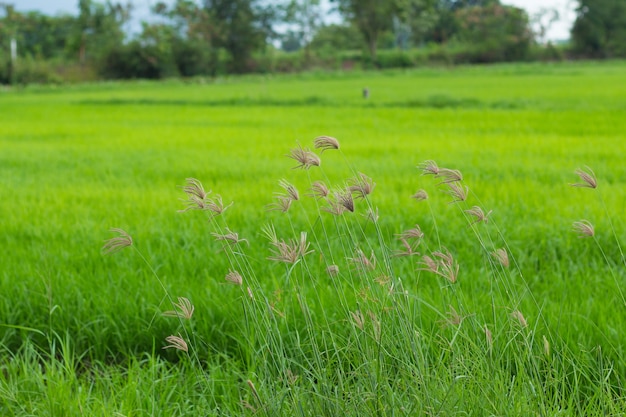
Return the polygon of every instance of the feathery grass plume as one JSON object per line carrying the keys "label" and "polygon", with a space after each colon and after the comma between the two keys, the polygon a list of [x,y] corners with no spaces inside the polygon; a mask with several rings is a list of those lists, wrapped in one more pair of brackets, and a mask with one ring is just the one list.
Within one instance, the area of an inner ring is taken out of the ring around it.
{"label": "feathery grass plume", "polygon": [[231,206],[233,205],[233,202],[225,206],[222,199],[221,195],[217,194],[216,193],[215,198],[206,198],[206,209],[212,212],[214,216],[221,215],[225,211]]}
{"label": "feathery grass plume", "polygon": [[327,206],[321,207],[321,210],[332,214],[338,216],[342,214],[346,209],[341,203],[338,198],[338,193],[334,193],[334,198],[330,199],[327,199]]}
{"label": "feathery grass plume", "polygon": [[336,150],[340,148],[340,144],[336,138],[328,136],[320,136],[314,139],[314,145],[316,149],[322,149],[322,154],[326,150],[334,149]]}
{"label": "feathery grass plume", "polygon": [[268,211],[280,211],[284,213],[288,211],[291,205],[292,199],[285,195],[275,195],[276,200],[275,202],[266,206]]}
{"label": "feathery grass plume", "polygon": [[206,192],[204,189],[202,183],[198,179],[192,178],[186,178],[186,184],[182,188],[184,193],[192,197],[196,198],[200,200],[204,200],[212,191]]}
{"label": "feathery grass plume", "polygon": [[359,199],[363,199],[372,192],[376,184],[372,180],[371,178],[364,174],[359,172],[357,176],[348,180],[349,185],[347,189],[354,194],[354,198]]}
{"label": "feathery grass plume", "polygon": [[374,270],[376,267],[376,260],[373,250],[368,258],[361,249],[356,249],[354,258],[348,258],[346,259],[356,266],[365,270]]}
{"label": "feathery grass plume", "polygon": [[544,334],[542,337],[544,351],[544,355],[549,357],[550,355],[550,344],[548,340]]}
{"label": "feathery grass plume", "polygon": [[317,181],[312,184],[311,189],[311,194],[307,195],[318,199],[323,198],[327,198],[330,192],[327,186],[321,181]]}
{"label": "feathery grass plume", "polygon": [[444,325],[457,327],[460,326],[464,318],[464,317],[460,315],[452,305],[449,305],[449,310],[447,313],[447,317],[443,322]]}
{"label": "feathery grass plume", "polygon": [[428,200],[428,195],[426,191],[422,189],[419,189],[412,197],[412,198],[418,201]]}
{"label": "feathery grass plume", "polygon": [[455,199],[448,204],[453,204],[453,203],[465,201],[467,199],[468,187],[466,186],[464,187],[456,183],[448,183],[448,188],[445,192],[453,197]]}
{"label": "feathery grass plume", "polygon": [[350,315],[355,326],[359,328],[360,330],[364,330],[365,322],[364,317],[359,309],[354,312],[350,312]]}
{"label": "feathery grass plume", "polygon": [[186,342],[182,337],[173,335],[168,336],[164,339],[170,344],[162,348],[167,349],[172,348],[186,352],[188,352],[188,346]]}
{"label": "feathery grass plume", "polygon": [[330,265],[326,268],[326,272],[329,276],[334,277],[338,276],[339,272],[339,268],[338,266],[333,264],[334,265]]}
{"label": "feathery grass plume", "polygon": [[376,341],[380,341],[381,331],[381,323],[380,321],[373,312],[368,310],[368,312],[367,313],[372,323],[372,325],[374,333],[374,337]]}
{"label": "feathery grass plume", "polygon": [[226,229],[227,233],[223,234],[217,233],[210,233],[218,241],[223,241],[228,244],[233,245],[244,242],[249,245],[248,239],[243,238],[239,238],[238,233],[231,231],[227,226]]}
{"label": "feathery grass plume", "polygon": [[109,231],[120,235],[107,240],[106,240],[101,250],[102,254],[107,255],[115,253],[123,249],[123,248],[131,246],[133,243],[132,237],[126,232],[120,228],[113,228]]}
{"label": "feathery grass plume", "polygon": [[192,316],[194,311],[194,307],[188,299],[184,297],[178,297],[178,303],[173,306],[178,310],[172,310],[163,312],[161,316],[168,317],[175,317],[190,320]]}
{"label": "feathery grass plume", "polygon": [[295,201],[299,200],[299,193],[297,189],[291,184],[287,181],[283,179],[279,181],[279,186],[280,186],[286,191],[286,195],[290,198]]}
{"label": "feathery grass plume", "polygon": [[373,222],[371,223],[377,223],[379,219],[379,213],[378,206],[374,209],[370,207],[369,206],[365,214],[362,215],[366,218],[366,220]]}
{"label": "feathery grass plume", "polygon": [[579,234],[579,238],[593,237],[595,234],[594,226],[587,220],[581,220],[573,223],[573,230]]}
{"label": "feathery grass plume", "polygon": [[435,175],[439,174],[440,170],[436,162],[432,160],[427,160],[417,166],[417,168],[421,170],[422,171],[422,175]]}
{"label": "feathery grass plume", "polygon": [[351,212],[354,212],[354,200],[350,190],[346,188],[346,190],[338,192],[335,194],[337,202],[347,210]]}
{"label": "feathery grass plume", "polygon": [[521,327],[525,328],[529,325],[528,324],[525,318],[521,312],[522,311],[516,310],[511,313],[511,317],[517,321],[521,326]]}
{"label": "feathery grass plume", "polygon": [[[409,256],[420,255],[415,249],[420,243],[424,235],[420,228],[416,223],[415,228],[404,231],[401,233],[396,235],[402,244],[404,250],[396,251],[393,255],[399,257],[404,256]],[[408,242],[413,240],[413,243]]]}
{"label": "feathery grass plume", "polygon": [[239,286],[241,286],[243,282],[243,279],[240,273],[236,271],[230,270],[229,271],[225,276],[225,280]]}
{"label": "feathery grass plume", "polygon": [[492,210],[485,214],[483,210],[478,206],[473,206],[473,207],[464,211],[469,215],[474,217],[476,219],[469,225],[482,222],[487,223],[489,219],[489,216],[492,212]]}
{"label": "feathery grass plume", "polygon": [[485,335],[487,343],[488,350],[491,351],[493,348],[493,338],[492,333],[488,328],[486,325],[484,327]]}
{"label": "feathery grass plume", "polygon": [[308,169],[312,166],[320,166],[321,162],[320,158],[314,153],[308,149],[303,149],[299,144],[298,148],[292,149],[290,154],[286,156],[297,161],[300,164],[291,169],[297,169],[299,168],[304,169]]}
{"label": "feathery grass plume", "polygon": [[597,188],[597,180],[595,174],[591,168],[585,165],[585,169],[576,169],[575,172],[580,178],[584,182],[580,183],[572,183],[568,185],[575,187],[592,188],[594,189]]}
{"label": "feathery grass plume", "polygon": [[436,178],[440,178],[443,180],[438,183],[441,184],[448,184],[456,182],[462,181],[463,177],[459,170],[455,170],[444,168],[439,168],[439,172],[435,176]]}
{"label": "feathery grass plume", "polygon": [[506,250],[503,248],[499,248],[492,252],[491,253],[491,254],[494,258],[498,260],[501,265],[508,268],[510,263],[509,262],[508,254]]}
{"label": "feathery grass plume", "polygon": [[272,252],[272,256],[268,257],[268,259],[291,264],[295,264],[299,259],[314,251],[309,249],[310,244],[307,241],[307,232],[301,232],[299,240],[290,239],[286,242],[283,240],[279,240],[274,237],[270,239],[270,244],[275,248]]}
{"label": "feathery grass plume", "polygon": [[459,269],[459,265],[454,261],[453,257],[447,249],[443,247],[442,251],[438,251],[432,252],[432,257],[425,255],[422,258],[422,262],[417,264],[422,267],[417,269],[431,272],[446,279],[452,283],[457,281]]}

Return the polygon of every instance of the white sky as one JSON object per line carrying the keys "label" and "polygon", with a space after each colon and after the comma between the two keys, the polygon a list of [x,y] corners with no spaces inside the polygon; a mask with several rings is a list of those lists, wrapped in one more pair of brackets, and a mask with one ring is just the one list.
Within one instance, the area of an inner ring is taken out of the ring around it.
{"label": "white sky", "polygon": [[[558,10],[560,15],[560,20],[552,25],[548,34],[547,38],[551,40],[561,40],[569,38],[569,31],[575,19],[575,14],[573,10],[576,4],[576,0],[501,0],[502,4],[514,5],[521,8],[525,8],[531,18],[536,13],[542,8],[554,8]],[[19,11],[37,10],[46,14],[68,13],[73,14],[77,14],[77,8],[78,0],[8,0],[9,3],[13,3]],[[139,20],[146,18],[150,15],[150,6],[156,3],[159,0],[133,0],[134,8],[133,15],[134,19]],[[167,2],[173,3],[173,0],[164,0]],[[126,0],[122,0],[122,3],[126,3]]]}

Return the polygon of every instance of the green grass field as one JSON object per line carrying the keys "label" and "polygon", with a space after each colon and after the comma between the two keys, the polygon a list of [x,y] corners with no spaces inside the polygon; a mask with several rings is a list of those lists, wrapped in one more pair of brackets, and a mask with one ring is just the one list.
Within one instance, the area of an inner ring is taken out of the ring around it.
{"label": "green grass field", "polygon": [[[621,245],[626,244],[626,139],[626,62],[508,65],[372,73],[364,72],[180,81],[117,83],[56,87],[31,87],[0,92],[0,320],[0,416],[73,416],[284,415],[318,416],[511,415],[623,415],[626,411],[626,299],[626,263]],[[355,201],[355,210],[336,216],[321,209],[326,202],[307,196],[313,182],[321,180],[338,191],[362,172],[376,183],[373,193]],[[185,209],[184,182],[191,176],[232,205],[222,214]],[[307,233],[310,253],[291,264],[271,260],[275,248],[264,232],[272,224],[279,244]],[[417,168],[427,159],[462,173],[468,199],[451,204],[450,186]],[[286,213],[269,209],[284,178],[301,192]],[[106,257],[100,250],[116,226],[132,235],[133,246]],[[457,280],[428,271],[428,260],[449,251],[459,269]],[[424,234],[413,257],[395,256],[403,247],[398,235],[418,224]],[[316,152],[323,163],[307,170],[293,169],[298,163],[285,156],[300,145]],[[190,320],[163,317],[178,297],[187,297],[196,308]],[[596,189],[569,186],[581,182],[574,170],[589,166],[600,184]],[[338,138],[340,149],[321,152],[312,143],[320,134]],[[571,225],[585,218],[595,226],[595,236],[581,239]],[[188,344],[188,352],[164,348],[169,335],[180,335]],[[228,246],[213,235],[234,231],[247,241]],[[491,213],[487,223],[476,223],[467,210],[476,205]],[[504,247],[511,263],[504,268],[491,253]],[[223,278],[233,269],[242,273],[243,285],[234,285]],[[430,195],[426,202],[410,198],[421,188]],[[326,267],[337,264],[340,274],[329,277]],[[367,218],[368,208],[380,214],[375,223]],[[364,86],[372,92],[368,101],[361,97]]]}

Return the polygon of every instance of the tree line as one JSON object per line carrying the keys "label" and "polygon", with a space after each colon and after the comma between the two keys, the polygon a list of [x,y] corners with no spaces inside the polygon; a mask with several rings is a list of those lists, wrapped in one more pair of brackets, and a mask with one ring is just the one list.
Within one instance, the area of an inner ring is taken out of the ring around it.
{"label": "tree line", "polygon": [[545,33],[558,18],[556,10],[545,9],[530,17],[523,9],[501,4],[499,0],[330,0],[335,13],[341,17],[338,23],[328,23],[327,12],[320,0],[286,0],[269,2],[265,0],[177,0],[172,4],[158,1],[151,9],[152,17],[141,23],[141,31],[130,35],[129,30],[133,9],[131,4],[112,1],[78,0],[78,14],[49,16],[38,12],[18,12],[11,3],[0,3],[0,83],[46,82],[67,80],[209,76],[234,73],[296,71],[313,68],[351,68],[355,66],[370,68],[407,67],[432,63],[447,64],[556,59],[565,57],[600,58],[626,57],[626,2],[622,0],[578,0],[570,44],[565,49],[545,42]]}

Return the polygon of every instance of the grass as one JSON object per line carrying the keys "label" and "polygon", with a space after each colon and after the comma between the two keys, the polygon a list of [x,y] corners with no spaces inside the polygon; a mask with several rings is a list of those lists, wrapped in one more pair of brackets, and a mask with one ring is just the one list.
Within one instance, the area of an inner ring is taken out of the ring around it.
{"label": "grass", "polygon": [[[624,320],[623,315],[624,259],[617,242],[624,244],[624,119],[626,84],[623,61],[598,64],[510,65],[402,72],[311,74],[297,76],[86,85],[55,88],[41,87],[2,92],[0,117],[0,271],[0,415],[418,415],[422,414],[519,415],[615,415],[624,413]],[[322,211],[323,201],[304,196],[315,180],[338,186],[362,172],[376,183],[373,192],[339,217]],[[205,212],[178,213],[186,196],[180,188],[192,176],[234,205],[214,219]],[[448,188],[415,167],[428,159],[462,172],[468,201],[451,204]],[[292,171],[297,162],[284,156],[299,145],[313,149],[313,139],[322,134],[338,138],[342,148],[321,153],[322,166]],[[299,240],[305,231],[311,252],[292,265],[268,260],[279,241]],[[445,246],[460,269],[455,281],[429,272],[422,254],[435,259]],[[267,211],[283,178],[301,191],[287,213]],[[134,246],[109,257],[99,253],[113,226],[131,234]],[[403,247],[396,236],[418,224],[425,234],[413,258],[392,256]],[[179,296],[189,298],[196,309],[191,320],[162,317]],[[569,187],[580,180],[574,170],[590,165],[598,178],[598,189]],[[593,239],[580,239],[572,230],[572,223],[586,218],[596,227]],[[164,348],[167,336],[180,334],[189,344],[189,353]],[[230,229],[249,242],[226,247],[210,233],[226,234]],[[476,223],[466,211],[475,205],[492,212],[487,223]],[[505,246],[512,265],[504,269],[489,252]],[[242,273],[243,286],[234,285],[223,278],[233,269]],[[380,216],[375,224],[361,216],[376,208]],[[377,266],[370,270],[357,250],[369,259],[373,250]],[[410,198],[420,188],[429,193],[426,202]],[[327,276],[327,265],[339,264],[339,276]],[[369,86],[372,98],[363,101],[360,90]],[[277,239],[266,238],[271,224]]]}

